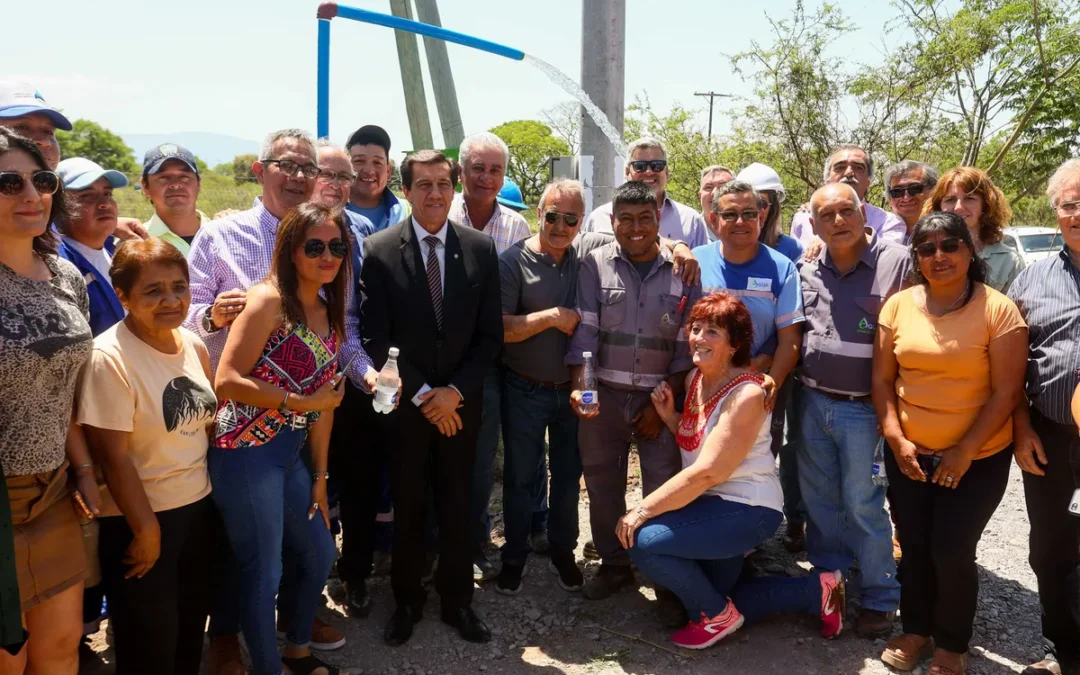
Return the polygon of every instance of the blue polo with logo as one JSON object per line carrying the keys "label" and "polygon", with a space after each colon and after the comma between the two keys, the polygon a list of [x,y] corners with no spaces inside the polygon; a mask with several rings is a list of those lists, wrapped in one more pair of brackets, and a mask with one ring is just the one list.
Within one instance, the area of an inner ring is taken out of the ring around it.
{"label": "blue polo with logo", "polygon": [[806,386],[831,393],[855,396],[868,396],[871,389],[873,344],[880,310],[887,298],[908,284],[904,283],[911,270],[911,259],[907,248],[880,238],[875,233],[854,268],[842,274],[835,268],[826,248],[815,260],[798,263],[805,317],[801,357],[795,376]]}

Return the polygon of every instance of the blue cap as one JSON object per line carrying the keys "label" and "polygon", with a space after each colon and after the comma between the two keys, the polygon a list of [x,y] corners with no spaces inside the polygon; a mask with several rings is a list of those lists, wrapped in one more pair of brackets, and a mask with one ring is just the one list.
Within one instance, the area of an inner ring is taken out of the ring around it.
{"label": "blue cap", "polygon": [[115,188],[121,188],[128,185],[128,180],[124,174],[115,170],[107,170],[91,160],[79,157],[81,158],[71,158],[61,161],[57,167],[57,171],[63,183],[66,190],[81,190],[89,188],[92,184],[102,177],[107,178],[111,186]]}
{"label": "blue cap", "polygon": [[194,174],[199,175],[195,156],[186,148],[172,143],[167,143],[149,149],[145,154],[143,162],[143,177],[158,173],[166,162],[170,160],[176,160],[184,163]]}
{"label": "blue cap", "polygon": [[523,203],[523,195],[518,185],[509,178],[505,178],[503,186],[497,196],[497,202],[509,208],[515,209],[521,211],[526,210],[530,207]]}
{"label": "blue cap", "polygon": [[27,82],[17,80],[4,79],[0,81],[0,118],[11,119],[37,113],[47,116],[58,129],[68,131],[72,130],[72,124],[63,114],[47,104],[39,91]]}

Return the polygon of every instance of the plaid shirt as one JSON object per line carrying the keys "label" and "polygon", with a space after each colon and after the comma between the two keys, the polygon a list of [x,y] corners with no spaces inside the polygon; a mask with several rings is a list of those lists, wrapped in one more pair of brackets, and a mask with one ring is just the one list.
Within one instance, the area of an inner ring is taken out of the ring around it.
{"label": "plaid shirt", "polygon": [[[235,289],[247,290],[266,279],[270,270],[279,219],[269,212],[257,197],[252,209],[203,225],[192,242],[189,256],[191,303],[184,326],[198,335],[207,346],[213,371],[218,366],[229,331],[224,329],[207,334],[202,325],[202,317],[220,293]],[[359,315],[354,298],[356,289],[348,283],[346,295],[346,335],[338,354],[339,361],[347,363],[358,353],[347,374],[355,386],[366,391],[362,377],[373,364],[361,345]]]}
{"label": "plaid shirt", "polygon": [[[487,224],[483,227],[482,231],[492,237],[499,255],[519,241],[528,238],[531,234],[527,221],[518,213],[496,202],[496,209]],[[460,225],[477,229],[469,218],[463,195],[459,193],[454,196],[449,214],[449,220]]]}

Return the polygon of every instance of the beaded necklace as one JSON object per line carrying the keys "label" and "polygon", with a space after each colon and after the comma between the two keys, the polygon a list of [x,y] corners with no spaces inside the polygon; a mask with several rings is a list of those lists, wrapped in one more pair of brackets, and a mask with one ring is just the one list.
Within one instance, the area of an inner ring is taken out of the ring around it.
{"label": "beaded necklace", "polygon": [[677,443],[681,449],[690,452],[698,448],[704,435],[708,421],[719,402],[735,387],[746,382],[753,382],[759,385],[763,384],[763,377],[756,373],[743,373],[731,379],[707,400],[699,404],[691,403],[700,389],[702,380],[702,374],[700,369],[695,375],[691,383],[686,407],[682,415],[676,438]]}

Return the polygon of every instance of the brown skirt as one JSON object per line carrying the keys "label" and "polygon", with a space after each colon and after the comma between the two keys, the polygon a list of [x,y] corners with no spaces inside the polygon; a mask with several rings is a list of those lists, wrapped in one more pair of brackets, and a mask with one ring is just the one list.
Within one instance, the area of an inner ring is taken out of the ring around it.
{"label": "brown skirt", "polygon": [[22,612],[25,612],[86,579],[87,567],[82,531],[74,507],[68,485],[67,462],[54,471],[22,476],[11,476],[6,478],[14,532],[14,547]]}

